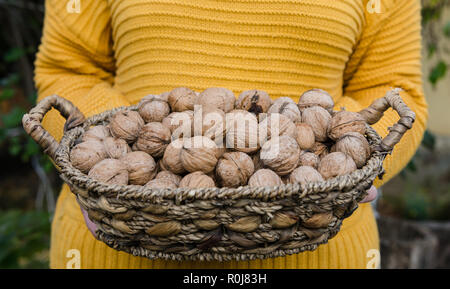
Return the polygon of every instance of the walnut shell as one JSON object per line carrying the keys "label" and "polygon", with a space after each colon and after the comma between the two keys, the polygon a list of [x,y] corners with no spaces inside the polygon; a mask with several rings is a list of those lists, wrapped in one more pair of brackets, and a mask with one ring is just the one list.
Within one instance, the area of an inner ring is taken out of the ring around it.
{"label": "walnut shell", "polygon": [[119,111],[113,115],[109,124],[111,135],[117,138],[123,139],[129,143],[134,142],[137,138],[141,129],[145,123],[137,111]]}
{"label": "walnut shell", "polygon": [[95,165],[89,172],[88,176],[98,181],[110,184],[121,185],[127,185],[129,176],[126,164],[119,160],[115,159],[104,159]]}
{"label": "walnut shell", "polygon": [[325,91],[321,89],[312,89],[303,93],[300,98],[298,104],[299,109],[303,112],[304,109],[315,106],[319,106],[325,109],[331,114],[334,106],[334,102],[331,96]]}
{"label": "walnut shell", "polygon": [[254,172],[254,165],[252,160],[247,154],[240,152],[230,152],[224,154],[221,159],[219,159],[216,170],[216,174],[222,187],[236,187],[247,184],[249,178]]}
{"label": "walnut shell", "polygon": [[170,109],[169,105],[166,101],[162,100],[160,96],[151,95],[153,96],[148,96],[141,101],[138,107],[138,111],[141,116],[145,122],[160,122],[170,113]]}
{"label": "walnut shell", "polygon": [[131,149],[126,141],[122,139],[118,139],[113,137],[108,137],[104,139],[103,144],[104,144],[106,153],[109,159],[110,158],[119,159],[124,156],[128,153],[131,152]]}
{"label": "walnut shell", "polygon": [[289,118],[295,123],[301,121],[301,113],[297,105],[291,98],[287,97],[280,97],[275,100],[274,101],[272,105],[268,110],[267,114],[278,113],[284,115]]}
{"label": "walnut shell", "polygon": [[176,174],[182,174],[186,172],[186,171],[183,166],[181,160],[181,152],[183,145],[183,139],[178,139],[173,141],[169,144],[165,150],[163,157],[163,164],[164,168]]}
{"label": "walnut shell", "polygon": [[291,183],[299,183],[304,185],[310,182],[314,182],[323,181],[323,177],[322,176],[317,170],[312,167],[308,166],[301,166],[297,168],[290,174],[289,181]]}
{"label": "walnut shell", "polygon": [[295,122],[296,130],[296,138],[297,142],[299,145],[300,149],[305,150],[312,148],[315,142],[315,136],[314,132],[312,128],[309,124],[297,122],[296,124]]}
{"label": "walnut shell", "polygon": [[329,153],[329,151],[328,147],[324,144],[319,142],[315,142],[311,149],[309,150],[312,152],[316,155],[321,159]]}
{"label": "walnut shell", "polygon": [[226,147],[229,148],[246,153],[251,153],[256,151],[259,149],[258,134],[258,121],[255,115],[247,111],[243,110],[234,110],[226,114]]}
{"label": "walnut shell", "polygon": [[171,138],[170,130],[165,126],[161,123],[157,122],[152,122],[143,126],[140,132],[137,140],[135,144],[136,149],[147,153],[154,157],[160,157],[163,155],[166,148],[170,142]]}
{"label": "walnut shell", "polygon": [[217,145],[210,139],[206,137],[202,136],[196,136],[192,138],[185,139],[183,143],[183,147],[181,151],[181,161],[183,166],[186,171],[192,172],[201,171],[207,174],[213,171],[217,163],[218,159],[218,153]]}
{"label": "walnut shell", "polygon": [[318,170],[322,176],[326,179],[332,178],[338,176],[348,174],[352,172],[357,169],[356,165],[352,158],[344,153],[338,152],[334,152],[325,156],[319,163]]}
{"label": "walnut shell", "polygon": [[234,109],[235,101],[235,96],[233,92],[225,88],[215,87],[211,87],[213,88],[208,88],[199,94],[194,103],[196,105],[201,105],[203,109],[219,109],[225,112],[228,112]]}
{"label": "walnut shell", "polygon": [[260,157],[265,166],[271,169],[279,175],[282,176],[287,175],[293,171],[296,168],[300,154],[300,149],[295,139],[289,136],[279,136],[271,139],[264,144],[261,149]]}
{"label": "walnut shell", "polygon": [[98,141],[89,140],[85,142],[80,143],[73,147],[70,153],[70,160],[73,166],[79,170],[84,173],[88,173],[91,168],[96,164],[106,158],[107,156],[103,143]]}
{"label": "walnut shell", "polygon": [[103,125],[98,125],[90,128],[84,133],[82,137],[82,141],[85,142],[90,140],[97,141],[102,141],[106,138],[110,136],[111,136],[109,129],[109,128]]}
{"label": "walnut shell", "polygon": [[148,154],[144,152],[139,151],[135,151],[127,154],[119,159],[126,165],[129,175],[129,184],[136,185],[144,185],[154,178],[157,172],[156,168],[156,164],[153,158]]}
{"label": "walnut shell", "polygon": [[259,169],[251,176],[247,184],[251,187],[270,187],[282,185],[283,183],[281,179],[276,173],[269,169]]}
{"label": "walnut shell", "polygon": [[178,175],[173,173],[170,171],[164,170],[166,171],[161,171],[156,175],[155,179],[162,179],[166,178],[173,182],[174,182],[178,187],[180,182],[182,178],[182,177]]}
{"label": "walnut shell", "polygon": [[173,89],[169,94],[168,97],[168,101],[171,108],[173,112],[180,112],[188,110],[193,110],[194,108],[194,104],[196,97],[197,99],[197,94],[192,90],[188,88],[182,87],[181,87]]}
{"label": "walnut shell", "polygon": [[272,101],[270,97],[267,92],[260,90],[255,89],[251,90],[248,90],[241,93],[236,101],[236,108],[248,111],[256,114],[257,115],[260,113],[266,113],[271,105],[272,105]]}
{"label": "walnut shell", "polygon": [[327,133],[327,129],[331,119],[331,116],[329,112],[320,106],[315,106],[304,109],[302,113],[302,122],[310,125],[313,130],[315,136],[315,140],[321,142],[326,141],[328,137]]}
{"label": "walnut shell", "polygon": [[215,183],[213,179],[202,172],[201,171],[197,171],[189,174],[182,178],[179,185],[180,188],[205,188],[216,187]]}
{"label": "walnut shell", "polygon": [[363,117],[359,113],[342,110],[343,111],[336,112],[331,119],[329,123],[328,130],[328,136],[335,141],[345,134],[349,132],[356,132],[364,135],[366,130],[366,123]]}
{"label": "walnut shell", "polygon": [[370,150],[370,146],[367,140],[364,136],[359,133],[354,132],[350,132],[343,135],[336,143],[332,148],[332,152],[341,152],[346,154],[352,158],[355,162],[358,169],[364,166],[370,156],[371,151]]}
{"label": "walnut shell", "polygon": [[311,152],[302,151],[299,158],[298,166],[309,166],[314,168],[317,169],[319,164],[320,160],[319,156]]}
{"label": "walnut shell", "polygon": [[[216,144],[223,146],[223,140],[225,136],[226,128],[226,117],[225,112],[219,109],[215,108],[208,108],[202,109],[201,128],[201,135],[208,137],[216,141]],[[194,112],[194,126],[197,125],[197,117]]]}
{"label": "walnut shell", "polygon": [[273,136],[277,137],[279,136],[286,135],[290,136],[295,139],[297,135],[296,125],[292,121],[292,120],[285,116],[281,114],[277,113],[273,113],[264,118],[259,125],[258,130],[259,136],[259,141],[262,145]]}
{"label": "walnut shell", "polygon": [[147,183],[146,185],[145,183],[145,187],[156,189],[175,189],[178,187],[176,183],[172,180],[168,178],[155,178]]}
{"label": "walnut shell", "polygon": [[163,119],[162,122],[163,125],[169,128],[172,134],[172,138],[173,140],[178,138],[189,137],[193,136],[194,127],[194,111],[187,110],[189,111],[177,112],[173,112]]}

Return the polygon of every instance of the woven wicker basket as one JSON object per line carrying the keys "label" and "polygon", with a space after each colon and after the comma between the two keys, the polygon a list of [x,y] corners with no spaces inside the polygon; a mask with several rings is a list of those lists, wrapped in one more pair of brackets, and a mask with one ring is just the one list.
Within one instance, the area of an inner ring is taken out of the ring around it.
{"label": "woven wicker basket", "polygon": [[[393,89],[383,97],[378,99],[368,108],[360,112],[369,124],[376,123],[390,106],[399,114],[400,118],[384,140],[367,124],[366,136],[373,152],[366,165],[350,174],[319,182],[310,183],[306,185],[291,184],[274,187],[256,187],[189,189],[153,189],[142,186],[105,184],[90,178],[71,165],[69,154],[77,139],[92,125],[107,124],[110,116],[121,110],[137,110],[135,106],[118,108],[85,119],[82,113],[70,102],[55,95],[45,98],[23,118],[23,125],[27,132],[55,162],[63,180],[69,185],[81,205],[98,227],[98,238],[111,247],[138,256],[175,260],[247,260],[283,256],[317,248],[321,244],[326,243],[339,232],[343,220],[351,215],[363,198],[376,177],[383,174],[382,162],[407,130],[411,128],[416,115],[404,104],[399,95],[400,89]],[[53,106],[67,119],[62,140],[58,143],[41,125],[42,118]],[[332,218],[326,228],[307,228],[302,226],[303,221],[318,213]],[[285,226],[275,226],[275,218],[290,218],[291,222]]]}

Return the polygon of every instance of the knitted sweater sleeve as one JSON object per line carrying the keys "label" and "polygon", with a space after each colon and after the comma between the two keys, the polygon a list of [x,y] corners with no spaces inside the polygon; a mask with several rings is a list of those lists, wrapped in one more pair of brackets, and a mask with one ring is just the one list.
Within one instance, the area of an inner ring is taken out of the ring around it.
{"label": "knitted sweater sleeve", "polygon": [[[114,87],[114,76],[115,64],[112,47],[110,18],[106,0],[89,0],[81,1],[81,8],[80,13],[71,13],[67,6],[67,1],[53,0],[47,0],[42,41],[35,63],[35,81],[38,91],[38,100],[52,94],[56,94],[69,100],[83,112],[86,117],[119,106],[130,105],[118,89]],[[64,120],[57,111],[51,110],[43,120],[43,126],[58,140],[62,137]]]}
{"label": "knitted sweater sleeve", "polygon": [[[398,173],[410,160],[420,144],[426,125],[428,114],[426,101],[424,96],[421,77],[421,33],[420,0],[380,0],[381,13],[371,10],[366,11],[366,25],[356,48],[347,65],[344,75],[344,96],[337,101],[337,108],[345,107],[348,111],[358,111],[370,105],[373,100],[384,95],[389,89],[396,87],[402,88],[401,96],[405,102],[416,114],[416,120],[412,129],[405,134],[400,142],[386,159],[384,163],[386,173],[382,181],[376,180],[375,185],[380,186]],[[400,119],[394,111],[389,110],[385,115],[373,128],[383,137],[387,135],[387,129]]]}

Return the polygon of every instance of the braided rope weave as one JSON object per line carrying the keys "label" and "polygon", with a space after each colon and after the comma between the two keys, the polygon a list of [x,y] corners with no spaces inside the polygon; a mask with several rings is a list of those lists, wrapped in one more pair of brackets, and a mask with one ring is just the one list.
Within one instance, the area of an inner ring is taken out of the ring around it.
{"label": "braided rope weave", "polygon": [[[321,244],[326,243],[339,232],[343,219],[349,217],[366,195],[366,191],[372,184],[375,178],[383,173],[382,163],[387,153],[374,150],[366,166],[347,175],[305,185],[290,184],[273,187],[257,187],[186,189],[154,189],[142,186],[105,184],[90,178],[71,165],[69,154],[77,139],[92,125],[107,124],[110,116],[121,110],[136,110],[136,106],[118,108],[92,117],[86,120],[82,126],[75,127],[65,133],[56,152],[55,162],[61,167],[61,176],[76,195],[81,206],[87,211],[89,216],[98,226],[97,237],[112,248],[152,259],[218,261],[263,259],[294,254],[308,250],[314,250]],[[302,222],[318,213],[333,213],[328,227],[314,229],[302,227]],[[295,223],[285,228],[274,227],[271,222],[281,212],[295,217]],[[367,125],[366,136],[372,148],[380,146],[382,140],[372,127]]]}

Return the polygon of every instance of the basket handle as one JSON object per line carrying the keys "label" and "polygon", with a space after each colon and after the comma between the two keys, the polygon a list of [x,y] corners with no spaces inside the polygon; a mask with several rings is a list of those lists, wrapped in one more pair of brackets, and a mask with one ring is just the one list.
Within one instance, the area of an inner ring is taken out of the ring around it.
{"label": "basket handle", "polygon": [[45,153],[55,160],[56,152],[58,148],[59,144],[42,126],[41,122],[44,116],[51,108],[56,108],[66,120],[64,127],[64,132],[82,124],[85,119],[84,115],[68,100],[56,95],[52,95],[43,99],[33,108],[28,113],[23,116],[22,121],[23,126],[28,135],[30,135],[33,140],[40,145]]}
{"label": "basket handle", "polygon": [[383,139],[381,143],[372,150],[375,151],[389,153],[393,150],[394,146],[399,142],[407,130],[411,129],[415,119],[415,114],[403,101],[400,95],[401,88],[396,88],[387,92],[384,97],[376,99],[368,108],[364,109],[359,112],[370,126],[380,120],[386,110],[391,107],[397,112],[400,117],[399,121],[392,127],[388,128],[389,132],[387,136]]}

